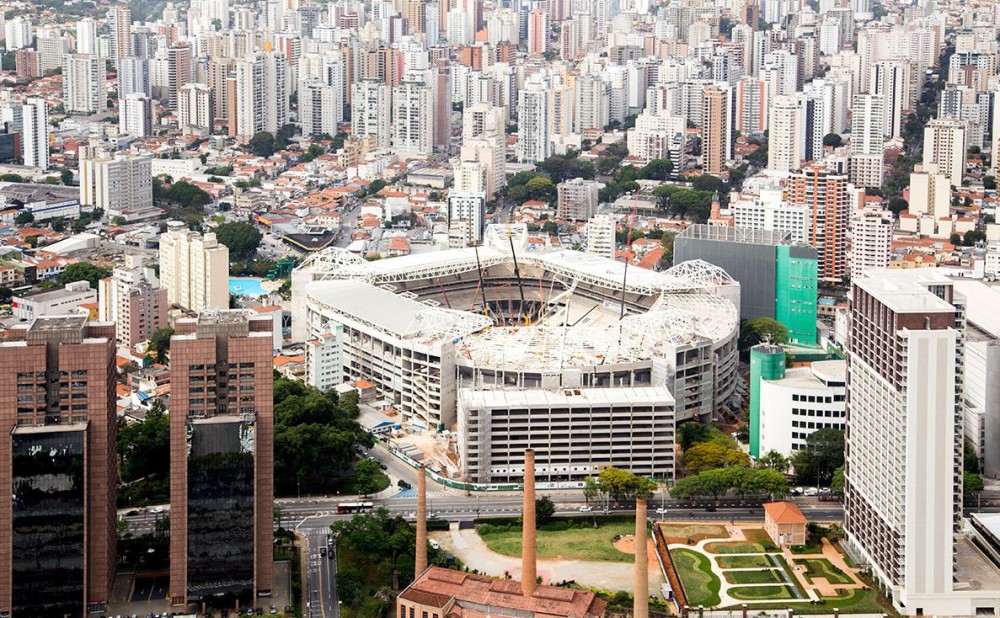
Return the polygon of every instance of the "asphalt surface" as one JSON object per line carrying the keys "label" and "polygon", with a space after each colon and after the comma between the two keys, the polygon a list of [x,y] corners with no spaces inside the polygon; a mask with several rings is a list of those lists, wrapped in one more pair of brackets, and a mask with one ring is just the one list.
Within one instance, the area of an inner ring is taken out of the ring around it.
{"label": "asphalt surface", "polygon": [[303,566],[306,571],[306,587],[304,598],[306,605],[304,616],[308,618],[339,618],[339,605],[336,589],[336,553],[335,546],[329,533],[329,528],[302,526],[300,530],[306,540],[305,553],[308,561]]}

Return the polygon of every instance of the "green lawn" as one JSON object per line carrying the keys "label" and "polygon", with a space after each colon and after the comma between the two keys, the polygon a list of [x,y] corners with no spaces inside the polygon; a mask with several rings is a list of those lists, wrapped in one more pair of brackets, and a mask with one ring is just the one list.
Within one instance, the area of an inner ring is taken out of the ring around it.
{"label": "green lawn", "polygon": [[[871,613],[886,614],[890,616],[898,616],[897,612],[886,603],[881,602],[876,592],[872,590],[853,590],[848,594],[837,598],[821,597],[823,601],[819,604],[797,603],[793,606],[797,615],[812,614],[824,614],[829,615],[833,609],[848,610],[852,613]],[[754,604],[753,609],[758,610],[784,610],[789,607],[789,603],[770,603]],[[736,605],[727,609],[739,610],[741,606]]]}
{"label": "green lawn", "polygon": [[746,539],[763,547],[765,552],[778,551],[778,547],[773,542],[768,534],[762,529],[746,529],[743,532]]}
{"label": "green lawn", "polygon": [[745,600],[770,600],[793,599],[794,597],[789,586],[743,586],[739,587],[730,588],[728,592],[733,598]]}
{"label": "green lawn", "polygon": [[707,552],[715,554],[741,554],[764,553],[764,547],[759,544],[750,542],[732,541],[734,542],[718,542],[706,544],[704,548]]}
{"label": "green lawn", "polygon": [[834,584],[849,584],[854,583],[853,578],[834,565],[827,559],[797,559],[793,561],[797,564],[804,566],[806,569],[803,574],[810,583],[814,577],[819,577],[826,578],[829,583]]}
{"label": "green lawn", "polygon": [[720,568],[726,569],[729,568],[766,568],[774,566],[772,562],[765,556],[761,555],[738,555],[728,556],[724,555],[717,558],[717,562]]}
{"label": "green lawn", "polygon": [[[599,524],[599,528],[593,528],[589,521],[584,525],[570,529],[554,530],[539,529],[537,533],[537,556],[542,559],[558,557],[569,560],[626,562],[634,562],[634,555],[618,551],[613,545],[614,537],[634,534],[635,528],[634,523],[615,523]],[[516,525],[502,526],[484,525],[476,529],[490,550],[512,557],[521,557],[521,527]]]}
{"label": "green lawn", "polygon": [[766,570],[728,571],[724,572],[727,581],[732,584],[754,584],[783,583],[785,580],[779,575],[777,571],[764,569]]}
{"label": "green lawn", "polygon": [[708,524],[659,524],[668,544],[679,543],[694,545],[700,541],[709,538],[727,538],[728,534],[726,530],[723,526]]}
{"label": "green lawn", "polygon": [[694,606],[704,605],[710,607],[718,605],[721,601],[718,593],[721,587],[721,583],[718,577],[713,571],[710,561],[707,557],[696,551],[685,549],[672,549],[670,554],[677,572],[681,580],[689,605]]}

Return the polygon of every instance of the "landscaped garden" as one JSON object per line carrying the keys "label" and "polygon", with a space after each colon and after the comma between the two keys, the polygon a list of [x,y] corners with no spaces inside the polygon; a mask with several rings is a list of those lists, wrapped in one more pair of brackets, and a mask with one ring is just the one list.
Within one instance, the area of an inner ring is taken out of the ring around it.
{"label": "landscaped garden", "polygon": [[710,607],[718,605],[721,601],[718,593],[721,587],[721,583],[708,558],[699,552],[686,549],[673,549],[670,553],[676,571],[681,580],[689,605],[694,606],[704,605]]}
{"label": "landscaped garden", "polygon": [[789,586],[742,586],[730,588],[728,592],[734,598],[742,600],[771,600],[792,599],[796,597]]}
{"label": "landscaped garden", "polygon": [[702,540],[710,538],[723,538],[729,536],[726,530],[723,526],[711,524],[661,524],[661,529],[668,544],[683,544],[694,545]]}
{"label": "landscaped garden", "polygon": [[781,583],[785,581],[778,573],[777,571],[768,569],[762,570],[742,570],[726,571],[723,573],[729,583],[734,584],[758,584]]}
{"label": "landscaped garden", "polygon": [[[614,542],[617,537],[634,534],[635,524],[629,521],[599,521],[596,529],[590,519],[574,521],[557,520],[539,526],[537,533],[537,558],[542,559],[560,558],[568,560],[630,562],[634,561],[634,555],[623,553],[614,547]],[[482,524],[477,529],[478,534],[492,551],[511,557],[521,557],[522,530],[519,523],[504,524]]]}
{"label": "landscaped garden", "polygon": [[724,542],[716,542],[708,543],[703,547],[708,553],[717,554],[755,554],[764,553],[766,549],[761,545],[756,543],[740,541],[728,541]]}
{"label": "landscaped garden", "polygon": [[803,574],[807,581],[812,582],[814,577],[825,578],[830,584],[850,584],[854,583],[854,579],[839,568],[832,564],[828,559],[822,558],[809,558],[807,559],[794,559],[795,564],[805,567]]}
{"label": "landscaped garden", "polygon": [[756,568],[769,568],[774,566],[767,556],[761,555],[724,555],[717,558],[717,563],[720,568],[725,569]]}

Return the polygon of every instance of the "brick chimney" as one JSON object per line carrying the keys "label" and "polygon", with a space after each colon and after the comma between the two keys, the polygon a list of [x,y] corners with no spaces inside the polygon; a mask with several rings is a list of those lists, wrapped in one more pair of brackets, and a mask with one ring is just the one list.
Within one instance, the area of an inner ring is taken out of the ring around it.
{"label": "brick chimney", "polygon": [[425,470],[423,464],[417,468],[418,474],[416,536],[415,576],[419,576],[428,567],[427,544],[428,546],[427,533],[426,479]]}
{"label": "brick chimney", "polygon": [[525,453],[524,472],[523,509],[522,550],[522,592],[525,597],[531,597],[535,593],[537,576],[536,565],[536,528],[535,505],[535,452],[529,448]]}
{"label": "brick chimney", "polygon": [[635,543],[635,570],[634,608],[633,613],[634,618],[648,618],[649,594],[647,548],[647,508],[645,496],[636,498]]}

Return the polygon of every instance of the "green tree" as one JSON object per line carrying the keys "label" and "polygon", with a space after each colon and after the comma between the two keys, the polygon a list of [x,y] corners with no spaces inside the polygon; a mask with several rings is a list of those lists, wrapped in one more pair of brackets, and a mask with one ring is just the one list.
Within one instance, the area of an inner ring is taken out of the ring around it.
{"label": "green tree", "polygon": [[15,218],[15,224],[19,226],[24,226],[33,223],[35,219],[33,214],[30,210],[22,209]]}
{"label": "green tree", "polygon": [[695,421],[686,421],[678,426],[677,431],[679,444],[684,451],[698,443],[709,441],[716,435],[717,431],[709,425]]}
{"label": "green tree", "polygon": [[697,191],[722,194],[728,191],[728,186],[725,181],[718,177],[708,174],[702,174],[694,179],[692,183],[693,188]]}
{"label": "green tree", "polygon": [[784,472],[788,469],[790,464],[789,459],[776,450],[770,450],[759,458],[756,463],[758,468],[762,468],[774,470],[780,472]]}
{"label": "green tree", "polygon": [[828,133],[823,138],[823,145],[827,147],[837,148],[842,145],[843,141],[840,135],[836,133]]}
{"label": "green tree", "polygon": [[170,424],[163,402],[157,399],[150,408],[143,421],[134,423],[119,422],[118,433],[118,456],[120,480],[124,484],[118,496],[123,506],[154,504],[169,500]]}
{"label": "green tree", "polygon": [[963,475],[963,492],[965,496],[970,496],[976,493],[983,491],[984,485],[980,474],[965,472]]}
{"label": "green tree", "polygon": [[254,225],[240,221],[225,223],[219,226],[214,230],[218,241],[228,247],[231,260],[247,260],[255,256],[263,236]]}
{"label": "green tree", "polygon": [[60,285],[64,285],[78,281],[88,281],[92,289],[97,289],[99,280],[112,276],[111,270],[86,262],[77,262],[66,267],[66,269],[59,275],[57,280]]}
{"label": "green tree", "polygon": [[963,243],[967,246],[973,246],[981,242],[985,242],[986,238],[986,233],[978,230],[969,230],[964,234]]}
{"label": "green tree", "polygon": [[739,349],[747,354],[751,348],[761,343],[767,342],[778,346],[788,342],[788,329],[781,323],[771,318],[761,317],[745,323],[741,329],[739,341]]}
{"label": "green tree", "polygon": [[844,464],[844,432],[836,428],[824,428],[814,432],[807,437],[805,448],[795,452],[792,458],[792,464],[795,470],[797,480],[800,484],[830,486],[835,470]]}
{"label": "green tree", "polygon": [[255,155],[263,157],[269,157],[273,155],[276,149],[275,139],[274,135],[266,131],[261,131],[252,136],[247,146],[250,152]]}
{"label": "green tree", "polygon": [[358,494],[365,496],[378,490],[382,476],[379,464],[375,461],[368,459],[361,459],[354,467],[354,486]]}
{"label": "green tree", "polygon": [[55,217],[49,220],[49,225],[52,230],[58,232],[62,232],[66,229],[67,225],[65,218],[61,217]]}
{"label": "green tree", "polygon": [[0,175],[0,181],[4,182],[21,183],[25,181],[24,177],[18,174],[14,173],[5,173]]}
{"label": "green tree", "polygon": [[897,196],[890,198],[888,203],[888,207],[890,211],[897,215],[904,210],[908,210],[909,206],[907,201],[901,197]]}
{"label": "green tree", "polygon": [[541,226],[541,231],[549,235],[554,235],[558,233],[558,225],[553,221],[547,221]]}
{"label": "green tree", "polygon": [[831,488],[835,493],[842,494],[844,490],[844,466],[839,466],[834,472],[831,483]]}
{"label": "green tree", "polygon": [[690,474],[695,474],[711,469],[738,466],[748,467],[750,463],[749,456],[741,450],[733,439],[725,436],[720,436],[710,441],[698,443],[684,451],[683,458],[684,469]]}
{"label": "green tree", "polygon": [[652,480],[615,467],[608,467],[603,470],[597,478],[602,492],[606,494],[617,501],[627,500],[642,495],[648,495],[655,491],[657,487],[656,483]]}
{"label": "green tree", "polygon": [[65,168],[60,171],[60,178],[63,185],[70,186],[72,185],[74,177],[73,171]]}
{"label": "green tree", "polygon": [[589,505],[590,501],[596,497],[600,492],[600,483],[595,477],[586,477],[584,480],[584,486],[583,491],[586,503]]}
{"label": "green tree", "polygon": [[150,338],[147,353],[155,357],[156,361],[166,365],[169,361],[170,342],[175,330],[171,326],[155,330]]}
{"label": "green tree", "polygon": [[553,517],[555,513],[555,506],[552,500],[548,496],[544,496],[535,500],[536,520],[536,528],[550,521]]}
{"label": "green tree", "polygon": [[673,174],[673,164],[670,160],[660,159],[654,159],[644,166],[639,173],[639,177],[643,179],[662,180],[666,180]]}
{"label": "green tree", "polygon": [[963,245],[961,235],[953,232],[949,238],[949,242],[956,247]]}

